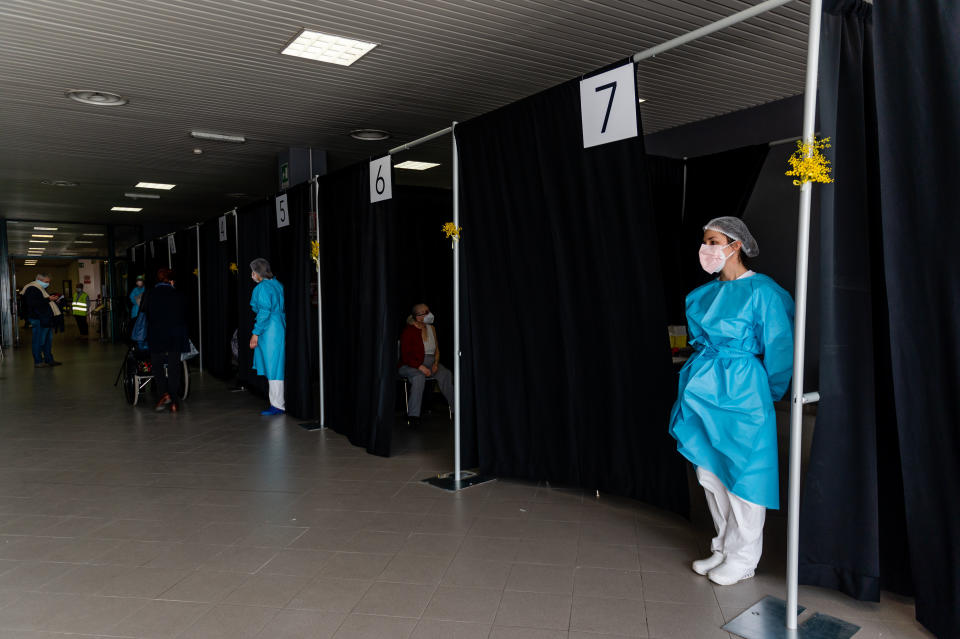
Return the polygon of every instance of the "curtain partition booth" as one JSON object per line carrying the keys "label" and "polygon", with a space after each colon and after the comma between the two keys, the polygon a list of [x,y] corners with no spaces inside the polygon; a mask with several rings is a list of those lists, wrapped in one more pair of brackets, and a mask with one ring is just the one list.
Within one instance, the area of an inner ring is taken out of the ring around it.
{"label": "curtain partition booth", "polygon": [[231,371],[231,339],[237,324],[236,306],[238,273],[231,270],[230,265],[236,262],[235,244],[231,229],[228,224],[228,240],[220,241],[219,229],[217,223],[207,223],[199,226],[201,299],[200,304],[201,332],[201,342],[197,347],[202,349],[204,369],[219,378],[227,378]]}

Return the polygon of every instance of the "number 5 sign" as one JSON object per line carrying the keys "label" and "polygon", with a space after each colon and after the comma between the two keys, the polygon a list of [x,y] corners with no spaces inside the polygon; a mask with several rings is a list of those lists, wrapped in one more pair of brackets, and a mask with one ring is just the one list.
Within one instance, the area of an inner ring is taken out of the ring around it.
{"label": "number 5 sign", "polygon": [[276,208],[277,228],[289,226],[290,222],[287,194],[283,194],[276,197]]}
{"label": "number 5 sign", "polygon": [[392,198],[391,159],[389,155],[370,162],[370,202],[374,203]]}
{"label": "number 5 sign", "polygon": [[631,62],[622,66],[580,81],[580,98],[584,149],[637,136],[637,109],[636,74],[634,64]]}

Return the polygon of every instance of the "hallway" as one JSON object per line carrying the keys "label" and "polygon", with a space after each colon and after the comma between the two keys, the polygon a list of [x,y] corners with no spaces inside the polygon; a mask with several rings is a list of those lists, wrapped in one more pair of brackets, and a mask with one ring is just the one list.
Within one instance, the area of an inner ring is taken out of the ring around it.
{"label": "hallway", "polygon": [[[767,593],[783,597],[780,524],[772,517],[766,557],[755,580],[722,589],[691,573],[688,561],[705,553],[709,536],[681,519],[633,501],[517,482],[497,481],[452,495],[418,483],[418,479],[449,470],[450,451],[442,419],[412,435],[397,434],[397,455],[388,459],[370,456],[332,431],[308,432],[286,417],[260,418],[263,401],[245,393],[231,393],[222,381],[194,374],[192,395],[180,414],[154,414],[149,404],[131,408],[112,384],[125,348],[65,341],[53,350],[63,367],[34,370],[28,347],[7,353],[0,370],[0,638],[84,636],[113,637],[417,638],[580,639],[620,636],[694,639],[730,636],[718,627]],[[801,588],[801,604],[864,626],[857,638],[924,637],[908,600],[886,599],[878,604],[859,603],[831,591]]]}

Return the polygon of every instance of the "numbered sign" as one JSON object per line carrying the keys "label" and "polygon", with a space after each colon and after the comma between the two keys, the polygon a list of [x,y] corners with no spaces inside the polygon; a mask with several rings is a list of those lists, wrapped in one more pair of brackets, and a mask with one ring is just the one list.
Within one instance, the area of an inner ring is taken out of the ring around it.
{"label": "numbered sign", "polygon": [[635,68],[633,62],[580,81],[580,98],[584,149],[633,137],[638,135],[637,117],[638,99],[637,101]]}
{"label": "numbered sign", "polygon": [[227,241],[227,219],[225,215],[218,218],[219,241],[223,242]]}
{"label": "numbered sign", "polygon": [[176,250],[175,237],[174,235],[168,235],[168,249],[170,254],[176,254]]}
{"label": "numbered sign", "polygon": [[277,228],[289,226],[290,222],[287,194],[283,194],[276,198],[276,206]]}
{"label": "numbered sign", "polygon": [[391,159],[389,155],[370,162],[370,199],[371,203],[387,200],[392,198]]}

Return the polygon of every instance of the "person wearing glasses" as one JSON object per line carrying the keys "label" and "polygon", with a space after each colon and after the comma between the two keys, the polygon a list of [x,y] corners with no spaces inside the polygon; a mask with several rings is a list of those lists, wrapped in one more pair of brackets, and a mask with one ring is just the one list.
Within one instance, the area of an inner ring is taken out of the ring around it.
{"label": "person wearing glasses", "polygon": [[441,392],[452,408],[454,402],[452,373],[440,364],[439,349],[436,329],[433,325],[434,316],[427,305],[422,303],[414,306],[400,338],[400,353],[399,374],[409,381],[410,387],[408,410],[408,417],[411,427],[420,426],[420,421],[423,392],[428,378],[436,379]]}

